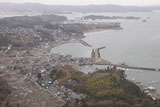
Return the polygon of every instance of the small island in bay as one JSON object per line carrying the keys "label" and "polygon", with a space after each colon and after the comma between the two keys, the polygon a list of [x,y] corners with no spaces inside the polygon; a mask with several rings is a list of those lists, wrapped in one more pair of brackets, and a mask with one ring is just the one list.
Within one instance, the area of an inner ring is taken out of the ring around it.
{"label": "small island in bay", "polygon": [[133,20],[137,20],[141,19],[141,17],[129,16],[108,16],[94,15],[87,15],[89,16],[85,16],[80,19],[86,20],[90,20],[89,19],[93,20],[97,20],[108,19],[113,19],[111,20],[120,19],[124,19]]}

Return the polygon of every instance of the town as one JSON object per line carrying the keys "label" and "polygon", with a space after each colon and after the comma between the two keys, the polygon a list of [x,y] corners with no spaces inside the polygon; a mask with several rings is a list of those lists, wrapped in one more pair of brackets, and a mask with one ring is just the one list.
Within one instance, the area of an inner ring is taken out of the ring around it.
{"label": "town", "polygon": [[0,0],[0,107],[160,107],[160,52],[158,49],[160,45],[160,24],[158,23],[160,18],[160,11],[159,0],[148,1],[148,0],[139,1],[119,0],[94,0],[90,1],[80,0]]}
{"label": "town", "polygon": [[[93,58],[87,59],[89,58],[74,58],[70,55],[62,54],[54,54],[50,53],[50,49],[58,45],[69,42],[80,41],[84,37],[83,33],[88,32],[94,30],[102,30],[110,29],[117,30],[121,29],[120,23],[115,23],[111,22],[105,23],[79,23],[68,21],[66,17],[62,16],[58,16],[51,14],[52,15],[32,16],[31,17],[25,16],[14,17],[8,18],[0,19],[0,53],[0,77],[5,79],[8,83],[13,89],[13,92],[9,96],[6,102],[1,103],[3,106],[8,105],[21,105],[25,106],[30,105],[30,107],[35,107],[35,103],[37,107],[46,106],[50,107],[54,105],[60,106],[65,104],[65,101],[85,98],[87,96],[82,94],[78,94],[69,89],[68,89],[63,86],[59,85],[59,81],[52,81],[49,75],[53,69],[57,69],[63,66],[67,65],[71,65],[79,68],[77,64],[88,62]],[[63,94],[67,92],[67,99]],[[54,98],[54,102],[50,101]],[[40,103],[37,105],[38,101]]]}

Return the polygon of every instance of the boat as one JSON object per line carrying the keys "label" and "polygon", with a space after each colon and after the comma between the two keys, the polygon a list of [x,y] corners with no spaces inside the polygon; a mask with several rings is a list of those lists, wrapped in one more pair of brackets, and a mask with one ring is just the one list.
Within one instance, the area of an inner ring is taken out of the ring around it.
{"label": "boat", "polygon": [[160,69],[159,69],[158,68],[154,70],[158,72],[159,71],[160,71]]}
{"label": "boat", "polygon": [[153,85],[155,82],[156,81],[152,81]]}
{"label": "boat", "polygon": [[147,82],[150,84],[152,84],[152,82]]}
{"label": "boat", "polygon": [[142,20],[142,22],[147,22],[147,20]]}
{"label": "boat", "polygon": [[146,88],[151,91],[155,91],[156,89],[154,87],[150,86]]}
{"label": "boat", "polygon": [[147,94],[151,92],[149,90],[145,90],[145,91],[143,92]]}
{"label": "boat", "polygon": [[133,78],[132,81],[135,81],[137,79]]}

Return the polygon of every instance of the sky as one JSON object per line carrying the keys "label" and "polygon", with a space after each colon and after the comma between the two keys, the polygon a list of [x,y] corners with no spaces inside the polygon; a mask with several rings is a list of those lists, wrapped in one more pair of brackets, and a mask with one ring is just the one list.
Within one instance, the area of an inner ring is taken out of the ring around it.
{"label": "sky", "polygon": [[0,0],[0,2],[6,2],[21,3],[28,2],[37,3],[41,3],[48,4],[53,5],[51,4],[64,5],[81,5],[96,4],[111,4],[126,5],[136,5],[141,6],[156,5],[160,5],[160,0]]}

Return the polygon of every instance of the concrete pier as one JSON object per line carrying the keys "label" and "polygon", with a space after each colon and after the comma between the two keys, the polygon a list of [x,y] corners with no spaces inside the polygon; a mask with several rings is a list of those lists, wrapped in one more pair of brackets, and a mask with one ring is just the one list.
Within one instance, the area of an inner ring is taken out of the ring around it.
{"label": "concrete pier", "polygon": [[86,46],[91,47],[93,47],[91,45],[84,41],[83,40],[79,40],[79,44],[80,43]]}
{"label": "concrete pier", "polygon": [[101,48],[92,49],[91,58],[92,60],[97,61],[101,61],[100,50],[106,48],[104,47],[99,47]]}

